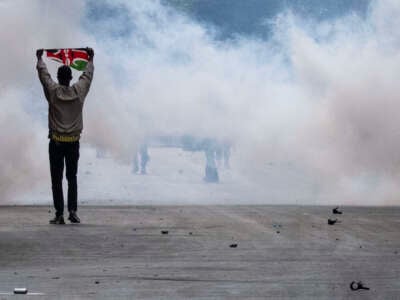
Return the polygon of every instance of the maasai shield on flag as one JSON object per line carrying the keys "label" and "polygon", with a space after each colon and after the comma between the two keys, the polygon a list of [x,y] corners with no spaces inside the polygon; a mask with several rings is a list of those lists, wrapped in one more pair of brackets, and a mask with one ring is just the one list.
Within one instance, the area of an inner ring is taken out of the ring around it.
{"label": "maasai shield on flag", "polygon": [[82,71],[85,69],[89,59],[88,54],[85,48],[76,48],[72,49],[46,49],[46,56],[51,59],[58,62],[71,67],[77,70]]}

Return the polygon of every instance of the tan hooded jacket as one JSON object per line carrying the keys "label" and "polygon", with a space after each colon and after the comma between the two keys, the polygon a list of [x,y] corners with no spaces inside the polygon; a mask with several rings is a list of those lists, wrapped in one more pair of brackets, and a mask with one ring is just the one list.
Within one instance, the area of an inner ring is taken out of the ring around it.
{"label": "tan hooded jacket", "polygon": [[48,120],[49,132],[49,138],[53,135],[66,136],[75,136],[79,138],[83,128],[82,110],[86,95],[87,95],[92,81],[94,68],[92,61],[89,61],[84,72],[83,72],[78,81],[69,87],[61,85],[53,81],[43,60],[40,58],[37,63],[37,67],[39,78],[43,86],[45,96],[49,104]]}

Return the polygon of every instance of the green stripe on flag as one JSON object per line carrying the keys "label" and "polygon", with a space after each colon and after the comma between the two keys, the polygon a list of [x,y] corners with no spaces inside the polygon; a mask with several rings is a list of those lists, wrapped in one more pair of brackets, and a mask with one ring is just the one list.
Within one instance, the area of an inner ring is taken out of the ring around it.
{"label": "green stripe on flag", "polygon": [[69,66],[79,71],[81,71],[85,70],[87,63],[87,61],[75,59],[73,64],[72,64]]}

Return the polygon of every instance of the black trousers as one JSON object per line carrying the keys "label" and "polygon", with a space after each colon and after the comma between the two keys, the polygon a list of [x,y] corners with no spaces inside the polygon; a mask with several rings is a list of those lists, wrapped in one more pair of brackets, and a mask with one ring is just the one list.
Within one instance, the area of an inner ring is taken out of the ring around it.
{"label": "black trousers", "polygon": [[66,171],[66,176],[68,183],[68,211],[77,211],[77,175],[79,155],[79,148],[80,146],[79,141],[75,142],[58,142],[50,139],[49,146],[49,152],[50,168],[54,206],[56,211],[57,216],[63,215],[64,207],[64,202],[62,182],[63,178],[64,161],[65,159]]}

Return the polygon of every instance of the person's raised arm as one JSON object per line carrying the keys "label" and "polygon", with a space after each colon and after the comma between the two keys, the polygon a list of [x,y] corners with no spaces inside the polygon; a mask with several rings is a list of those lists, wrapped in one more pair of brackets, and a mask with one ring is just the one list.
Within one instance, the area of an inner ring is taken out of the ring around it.
{"label": "person's raised arm", "polygon": [[52,80],[52,79],[47,69],[47,67],[42,58],[42,57],[44,50],[39,48],[36,52],[37,60],[37,69],[39,78],[41,83],[42,83],[46,96],[49,90],[57,84]]}
{"label": "person's raised arm", "polygon": [[94,54],[94,50],[91,48],[87,48],[86,50],[88,54],[88,62],[84,71],[80,77],[79,78],[78,82],[74,84],[74,86],[77,90],[79,94],[82,101],[84,101],[85,98],[89,90],[93,77],[94,67],[93,62]]}

